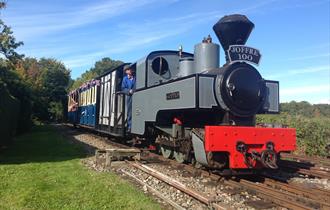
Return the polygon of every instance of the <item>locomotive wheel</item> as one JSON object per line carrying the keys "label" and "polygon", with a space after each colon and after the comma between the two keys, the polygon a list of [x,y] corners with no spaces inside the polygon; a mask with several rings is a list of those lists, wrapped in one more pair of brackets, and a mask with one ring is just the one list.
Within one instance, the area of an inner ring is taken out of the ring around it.
{"label": "locomotive wheel", "polygon": [[202,168],[202,165],[198,162],[197,161],[195,158],[192,158],[192,164],[195,168],[200,169]]}
{"label": "locomotive wheel", "polygon": [[162,146],[161,145],[160,149],[163,156],[164,157],[169,159],[172,158],[173,154],[173,150],[172,150],[169,148]]}
{"label": "locomotive wheel", "polygon": [[174,151],[174,157],[176,161],[180,163],[184,163],[187,159],[187,155],[181,152]]}

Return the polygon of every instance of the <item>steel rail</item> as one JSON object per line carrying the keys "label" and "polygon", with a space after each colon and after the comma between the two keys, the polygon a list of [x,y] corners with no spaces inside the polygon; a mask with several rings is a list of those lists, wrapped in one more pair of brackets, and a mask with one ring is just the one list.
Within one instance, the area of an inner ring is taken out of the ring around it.
{"label": "steel rail", "polygon": [[265,179],[263,183],[267,185],[268,186],[270,186],[275,189],[281,189],[288,192],[301,196],[303,196],[310,199],[322,201],[323,202],[325,198],[320,195],[317,195],[306,189],[300,188],[297,186],[284,183],[277,182],[273,180],[266,178]]}
{"label": "steel rail", "polygon": [[329,158],[311,157],[298,155],[287,153],[281,153],[280,156],[281,158],[285,158],[292,159],[300,161],[313,163],[317,165],[329,166],[330,168],[330,160]]}
{"label": "steel rail", "polygon": [[178,204],[165,196],[157,190],[152,187],[130,173],[126,171],[122,170],[121,171],[121,172],[130,177],[136,181],[141,185],[146,187],[147,189],[158,197],[165,201],[166,202],[174,208],[178,210],[184,210],[186,209],[182,207]]}
{"label": "steel rail", "polygon": [[228,207],[226,206],[222,206],[216,203],[214,199],[211,199],[201,193],[187,187],[183,184],[169,177],[154,169],[142,164],[137,162],[133,163],[128,161],[126,161],[128,164],[136,168],[141,170],[150,175],[162,181],[191,196],[192,197],[208,206],[210,206],[216,209],[221,210],[228,209]]}

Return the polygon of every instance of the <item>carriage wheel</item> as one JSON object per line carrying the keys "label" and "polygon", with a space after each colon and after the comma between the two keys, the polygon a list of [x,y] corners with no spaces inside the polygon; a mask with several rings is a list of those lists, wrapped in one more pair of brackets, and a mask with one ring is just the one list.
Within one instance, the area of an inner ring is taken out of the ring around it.
{"label": "carriage wheel", "polygon": [[164,157],[169,159],[172,158],[173,154],[173,150],[172,150],[169,148],[167,148],[163,146],[161,146],[160,149],[163,156]]}
{"label": "carriage wheel", "polygon": [[187,155],[181,152],[174,151],[174,157],[177,162],[182,163],[186,161],[187,159]]}

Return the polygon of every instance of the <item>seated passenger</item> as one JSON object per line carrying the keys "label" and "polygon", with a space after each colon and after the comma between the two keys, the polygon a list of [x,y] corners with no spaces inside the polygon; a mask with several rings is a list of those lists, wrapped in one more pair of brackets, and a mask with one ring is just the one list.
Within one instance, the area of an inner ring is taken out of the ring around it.
{"label": "seated passenger", "polygon": [[125,95],[126,93],[126,100],[127,118],[127,128],[129,132],[131,131],[131,127],[132,109],[132,95],[135,89],[135,82],[136,82],[134,74],[133,76],[133,71],[131,67],[130,66],[126,66],[125,65],[124,70],[126,74],[123,79],[122,82],[122,91]]}

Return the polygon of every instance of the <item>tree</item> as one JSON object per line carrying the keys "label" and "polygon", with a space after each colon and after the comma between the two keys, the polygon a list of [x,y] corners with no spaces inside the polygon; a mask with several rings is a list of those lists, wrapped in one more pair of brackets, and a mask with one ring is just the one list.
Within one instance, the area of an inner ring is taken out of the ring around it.
{"label": "tree", "polygon": [[97,61],[94,66],[91,70],[97,74],[95,75],[100,75],[107,71],[108,70],[110,70],[122,64],[123,63],[122,61],[114,60],[110,59],[109,57],[105,57],[104,59],[103,57],[101,61]]}
{"label": "tree", "polygon": [[66,118],[65,117],[63,114],[64,106],[63,108],[63,103],[59,102],[55,102],[53,101],[49,103],[49,113],[51,113],[51,120],[54,121],[58,121],[56,122],[62,121]]}
{"label": "tree", "polygon": [[[7,129],[0,129],[0,136],[7,136],[11,137],[13,133],[21,133],[29,129],[32,124],[32,116],[44,120],[54,119],[55,120],[60,120],[64,119],[66,109],[67,91],[68,85],[71,80],[70,75],[70,71],[60,62],[54,59],[49,59],[43,58],[39,60],[35,58],[22,58],[25,56],[16,52],[17,48],[23,44],[23,42],[17,42],[10,27],[8,26],[0,19],[0,52],[4,58],[0,58],[0,111],[2,118],[0,122],[0,126]],[[7,122],[12,122],[16,112],[17,118],[10,126],[1,124]],[[0,0],[0,10],[6,6],[5,2]],[[5,130],[9,131],[3,135]],[[10,117],[11,115],[11,119],[6,119]]]}
{"label": "tree", "polygon": [[0,143],[0,148],[5,145],[7,145],[15,134],[17,129],[18,118],[18,114],[20,103],[16,98],[12,97],[8,91],[6,87],[6,84],[0,80],[0,98],[1,96],[0,105],[0,136],[1,134]]}
{"label": "tree", "polygon": [[[70,71],[65,67],[63,63],[54,59],[46,58],[42,58],[39,60],[35,58],[31,58],[27,57],[16,63],[15,68],[16,68],[16,72],[23,81],[29,86],[33,93],[31,99],[33,106],[33,117],[40,119],[38,120],[64,119],[66,107],[67,93],[68,86],[72,80],[70,76]],[[59,117],[59,107],[63,108],[60,113],[62,113],[62,117]],[[57,109],[54,109],[54,103],[57,103],[56,106]],[[57,105],[61,103],[61,106]]]}
{"label": "tree", "polygon": [[[20,77],[15,70],[12,65],[6,65],[6,61],[1,61],[2,66],[0,66],[0,81],[1,81],[5,84],[5,88],[7,89],[11,96],[19,100],[20,104],[19,109],[15,111],[18,112],[19,116],[17,126],[17,133],[21,133],[29,129],[31,125],[32,121],[31,122],[32,106],[32,92],[29,86]],[[0,96],[1,99],[3,97],[1,96]],[[9,106],[8,109],[10,109]]]}
{"label": "tree", "polygon": [[[12,97],[17,100],[19,105],[16,107],[14,111],[19,114],[16,123],[17,127],[13,128],[19,133],[20,133],[30,128],[31,122],[31,91],[25,82],[19,75],[15,70],[13,63],[14,64],[21,60],[23,56],[15,51],[19,46],[23,45],[23,42],[17,42],[10,27],[8,26],[0,19],[0,52],[6,59],[1,58],[0,65],[0,82],[2,85],[3,90],[0,96],[0,99],[3,100],[3,104],[10,103],[8,100]],[[0,1],[0,9],[3,9],[6,5],[5,1]],[[5,112],[13,112],[13,107],[7,107],[6,106],[7,110],[2,110]],[[5,119],[5,121],[10,122],[11,119]],[[16,133],[16,131],[9,131],[12,133]],[[6,97],[6,94],[9,94],[9,97]],[[1,116],[6,118],[6,115]]]}
{"label": "tree", "polygon": [[[23,45],[23,42],[16,42],[16,40],[10,27],[8,27],[0,18],[0,53],[2,54],[8,59],[12,62],[15,63],[23,57],[25,55],[17,53],[16,50],[19,46]],[[0,5],[1,7],[1,2]]]}
{"label": "tree", "polygon": [[[15,63],[23,57],[25,55],[17,53],[16,50],[19,46],[23,45],[23,42],[21,41],[17,42],[15,36],[14,38],[13,32],[9,26],[7,26],[0,18],[0,53],[6,57],[4,58],[10,59],[8,60],[14,63]],[[0,1],[0,10],[6,7],[6,2],[2,1]]]}
{"label": "tree", "polygon": [[81,77],[80,77],[75,80],[70,88],[71,90],[79,88],[83,83],[96,77],[106,72],[107,71],[115,68],[122,64],[123,64],[123,62],[118,60],[113,60],[107,57],[105,57],[95,63],[93,68],[92,68],[81,75]]}

